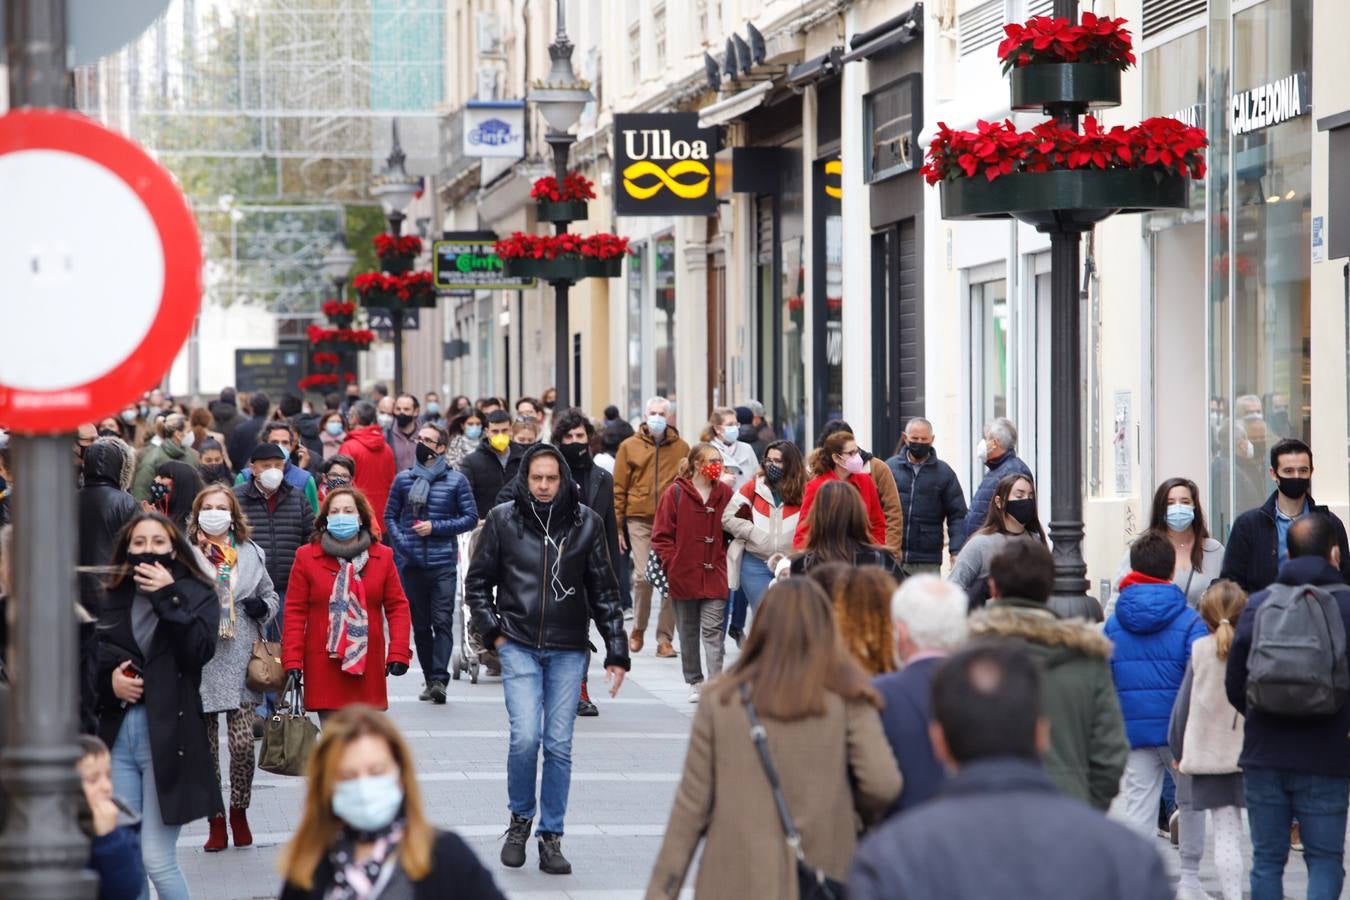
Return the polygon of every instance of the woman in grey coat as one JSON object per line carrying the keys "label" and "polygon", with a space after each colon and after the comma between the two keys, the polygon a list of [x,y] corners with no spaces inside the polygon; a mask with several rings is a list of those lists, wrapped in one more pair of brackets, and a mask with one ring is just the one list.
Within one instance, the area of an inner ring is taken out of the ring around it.
{"label": "woman in grey coat", "polygon": [[984,525],[967,539],[947,580],[957,584],[966,592],[972,610],[985,606],[989,596],[988,582],[991,562],[1010,540],[1038,540],[1044,545],[1047,540],[1037,512],[1034,483],[1028,475],[1014,474],[1003,477],[998,483],[990,501]]}
{"label": "woman in grey coat", "polygon": [[[230,768],[229,826],[236,847],[251,846],[252,837],[245,813],[250,803],[254,763],[252,726],[254,709],[262,697],[245,686],[245,675],[255,641],[262,639],[264,626],[278,613],[278,596],[265,567],[263,551],[249,539],[250,528],[231,489],[218,485],[205,488],[194,501],[188,532],[204,570],[213,575],[220,604],[220,616],[216,654],[203,669],[200,691],[218,787],[222,784],[218,751],[219,713],[226,713]],[[218,852],[228,845],[224,815],[210,818],[206,852]]]}

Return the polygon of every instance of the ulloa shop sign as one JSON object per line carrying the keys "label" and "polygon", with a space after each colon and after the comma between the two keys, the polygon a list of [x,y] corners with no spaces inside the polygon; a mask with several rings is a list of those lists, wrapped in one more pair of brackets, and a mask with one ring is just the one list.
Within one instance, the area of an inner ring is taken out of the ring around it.
{"label": "ulloa shop sign", "polygon": [[709,215],[717,211],[712,169],[717,140],[717,129],[698,127],[698,113],[667,113],[663,114],[619,114],[615,116],[615,210],[617,214],[631,216]]}
{"label": "ulloa shop sign", "polygon": [[1234,135],[1242,135],[1279,124],[1302,115],[1311,107],[1306,73],[1297,73],[1234,95],[1231,102],[1231,130]]}

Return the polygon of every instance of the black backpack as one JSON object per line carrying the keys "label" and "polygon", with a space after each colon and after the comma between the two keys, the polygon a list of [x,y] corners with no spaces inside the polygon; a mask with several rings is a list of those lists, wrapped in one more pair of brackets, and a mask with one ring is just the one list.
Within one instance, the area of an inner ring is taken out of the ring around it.
{"label": "black backpack", "polygon": [[1267,598],[1255,609],[1252,641],[1247,661],[1248,669],[1246,695],[1248,707],[1269,714],[1300,717],[1323,717],[1333,715],[1341,709],[1350,693],[1350,668],[1347,664],[1345,627],[1337,600],[1328,590],[1310,585],[1295,586],[1276,584],[1271,586]]}

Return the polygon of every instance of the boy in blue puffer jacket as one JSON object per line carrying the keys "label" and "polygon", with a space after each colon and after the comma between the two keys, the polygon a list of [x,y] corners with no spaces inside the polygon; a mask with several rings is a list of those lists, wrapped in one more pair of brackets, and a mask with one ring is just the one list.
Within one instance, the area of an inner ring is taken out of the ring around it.
{"label": "boy in blue puffer jacket", "polygon": [[1131,571],[1122,581],[1114,612],[1105,625],[1105,634],[1114,644],[1111,667],[1131,749],[1112,813],[1146,837],[1153,835],[1165,773],[1172,761],[1167,744],[1169,718],[1189,661],[1191,646],[1208,633],[1202,618],[1187,605],[1185,593],[1171,581],[1176,561],[1175,549],[1166,536],[1147,531],[1130,546]]}

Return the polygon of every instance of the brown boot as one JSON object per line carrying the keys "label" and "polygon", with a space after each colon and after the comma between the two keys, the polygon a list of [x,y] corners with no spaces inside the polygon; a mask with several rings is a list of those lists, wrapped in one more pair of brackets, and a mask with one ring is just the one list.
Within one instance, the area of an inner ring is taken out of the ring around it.
{"label": "brown boot", "polygon": [[642,632],[634,632],[630,637],[629,642],[630,652],[635,654],[642,651],[644,644],[644,636]]}
{"label": "brown boot", "polygon": [[203,849],[207,852],[221,852],[228,846],[228,838],[226,828],[226,818],[222,815],[210,817],[208,822],[209,828],[209,835]]}
{"label": "brown boot", "polygon": [[230,829],[233,835],[235,847],[252,846],[253,840],[245,809],[235,809],[231,808],[229,816]]}
{"label": "brown boot", "polygon": [[677,652],[670,641],[663,640],[659,642],[655,655],[659,658],[674,658],[678,656]]}

